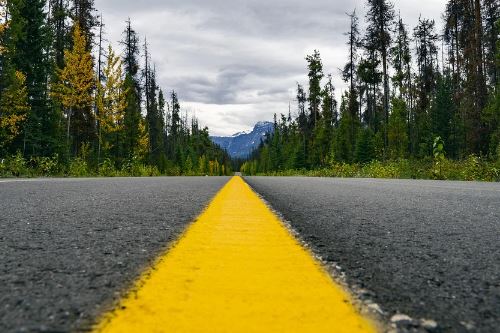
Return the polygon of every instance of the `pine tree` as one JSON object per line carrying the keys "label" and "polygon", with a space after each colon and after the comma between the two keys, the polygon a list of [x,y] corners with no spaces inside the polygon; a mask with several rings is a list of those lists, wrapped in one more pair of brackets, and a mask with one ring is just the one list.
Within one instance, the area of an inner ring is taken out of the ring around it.
{"label": "pine tree", "polygon": [[308,73],[309,81],[309,92],[308,96],[309,108],[309,121],[311,125],[310,128],[315,129],[320,119],[321,94],[322,90],[321,85],[321,81],[324,77],[323,70],[323,66],[320,55],[319,51],[315,50],[313,54],[306,57],[308,63],[309,75]]}
{"label": "pine tree", "polygon": [[365,38],[363,44],[366,54],[366,58],[361,59],[358,66],[358,75],[360,82],[360,95],[362,101],[365,100],[366,106],[363,118],[364,122],[374,131],[378,131],[380,127],[380,121],[382,117],[379,115],[378,108],[379,104],[377,99],[380,92],[379,86],[382,81],[382,74],[379,70],[380,60],[372,41]]}
{"label": "pine tree", "polygon": [[67,24],[67,20],[69,16],[69,10],[67,0],[50,0],[49,3],[50,9],[49,24],[51,28],[53,39],[52,48],[52,52],[54,60],[55,66],[58,68],[62,68],[64,65],[64,51],[69,47],[70,38]]}
{"label": "pine tree", "polygon": [[411,82],[411,64],[412,58],[410,46],[410,38],[405,25],[401,18],[399,18],[397,28],[397,34],[394,45],[391,49],[391,54],[392,62],[395,72],[395,73],[392,79],[394,86],[398,91],[398,97],[406,99],[407,103],[410,102]]}
{"label": "pine tree", "polygon": [[489,83],[493,89],[497,86],[499,73],[498,72],[498,68],[496,64],[496,57],[498,50],[497,43],[499,34],[495,24],[500,18],[500,5],[498,4],[498,0],[483,0],[484,34],[485,56],[485,65]]}
{"label": "pine tree", "polygon": [[[397,26],[397,34],[394,45],[391,49],[392,62],[395,73],[392,79],[394,86],[394,88],[398,90],[397,98],[404,100],[408,109],[406,121],[407,125],[407,137],[410,138],[413,136],[413,104],[414,100],[413,95],[412,70],[412,56],[410,46],[410,37],[405,25],[401,18],[399,18]],[[412,148],[414,144],[410,144],[410,148]]]}
{"label": "pine tree", "polygon": [[[145,92],[147,129],[149,134],[150,154],[151,162],[158,164],[164,151],[164,139],[163,135],[164,131],[164,123],[160,114],[157,96],[158,90],[158,86],[156,82],[156,72],[154,68],[151,68],[148,50],[147,42],[145,42],[145,66],[144,70],[145,86],[144,88]],[[184,158],[178,160],[179,164],[184,163]]]}
{"label": "pine tree", "polygon": [[127,106],[125,110],[125,135],[126,139],[125,146],[125,154],[130,158],[132,157],[137,148],[139,140],[139,127],[142,116],[141,113],[141,89],[139,80],[137,76],[139,71],[139,65],[138,61],[140,49],[139,48],[139,39],[136,32],[132,28],[130,19],[126,22],[127,26],[123,34],[123,40],[120,42],[124,48],[123,62],[126,75],[125,84],[127,95]]}
{"label": "pine tree", "polygon": [[[487,106],[483,114],[483,120],[486,125],[488,140],[489,153],[497,158],[498,161],[500,161],[500,82],[497,82],[497,85],[494,91],[491,95]],[[496,49],[497,51],[495,61],[496,59],[497,72],[500,71],[500,40],[496,40],[497,45]],[[500,34],[500,18],[496,23],[496,29]]]}
{"label": "pine tree", "polygon": [[392,159],[398,159],[405,158],[407,154],[408,145],[407,122],[406,124],[407,116],[408,112],[406,103],[403,99],[395,98],[392,102],[392,111],[390,116],[388,128],[389,150],[389,157]]}
{"label": "pine tree", "polygon": [[[349,38],[347,44],[349,48],[349,61],[345,66],[342,73],[344,81],[349,83],[350,94],[355,96],[356,82],[357,80],[356,75],[358,56],[358,47],[360,44],[359,20],[357,16],[355,9],[351,14],[347,14],[350,20],[350,28],[349,32],[344,34]],[[358,111],[356,110],[351,110],[352,114]]]}
{"label": "pine tree", "polygon": [[167,155],[170,160],[176,161],[176,154],[178,150],[178,145],[180,144],[181,126],[180,110],[180,106],[176,92],[172,90],[171,97],[171,103],[172,117],[170,127],[170,134],[168,142]]}
{"label": "pine tree", "polygon": [[353,117],[361,118],[361,108],[358,99],[359,94],[358,91],[358,80],[357,76],[358,62],[358,48],[361,44],[359,28],[359,20],[355,10],[351,14],[347,14],[350,20],[350,31],[344,34],[348,37],[347,45],[349,49],[348,63],[344,67],[342,74],[344,82],[349,83],[349,94],[350,98],[348,107]]}
{"label": "pine tree", "polygon": [[437,89],[436,95],[431,107],[430,112],[431,135],[433,138],[440,137],[446,144],[448,154],[456,157],[458,153],[458,148],[459,142],[455,141],[452,134],[457,130],[453,130],[453,120],[457,113],[457,109],[453,101],[453,97],[451,77],[445,75],[438,78]]}
{"label": "pine tree", "polygon": [[135,92],[136,87],[133,78],[127,73],[124,83],[124,88],[126,99],[126,107],[124,111],[124,136],[125,138],[123,143],[124,149],[124,155],[129,158],[132,158],[137,150],[139,145],[140,135],[140,131],[139,127],[141,122],[142,117],[140,109],[138,109],[138,103],[137,96]]}
{"label": "pine tree", "polygon": [[335,160],[349,163],[354,161],[356,144],[357,133],[360,125],[358,119],[352,115],[349,109],[349,101],[350,99],[349,92],[345,92],[342,101],[340,109],[340,118],[339,125],[336,131],[333,146],[333,153]]}
{"label": "pine tree", "polygon": [[123,60],[125,67],[125,72],[129,75],[134,79],[137,80],[137,75],[139,71],[139,63],[138,59],[140,54],[139,42],[139,38],[136,32],[132,27],[131,21],[129,18],[126,22],[126,28],[123,34],[123,39],[120,43],[124,46],[124,53]]}
{"label": "pine tree", "polygon": [[[372,42],[376,51],[380,54],[382,63],[383,97],[383,104],[385,127],[387,129],[389,118],[389,100],[390,96],[389,75],[389,50],[391,45],[392,39],[391,35],[394,18],[394,13],[393,4],[387,0],[367,0],[368,7],[367,20],[368,24],[367,33],[367,39]],[[388,139],[387,130],[385,130],[384,136],[385,148],[388,144]]]}
{"label": "pine tree", "polygon": [[298,114],[298,122],[299,130],[305,135],[308,131],[308,118],[306,114],[306,108],[307,96],[304,89],[302,85],[298,84],[297,85],[297,92]]}
{"label": "pine tree", "polygon": [[66,112],[66,136],[68,148],[72,148],[72,153],[77,153],[83,143],[90,143],[93,136],[94,126],[94,118],[91,110],[94,102],[93,91],[96,83],[93,68],[93,63],[91,55],[87,50],[86,40],[77,22],[73,29],[73,49],[65,51],[65,68],[58,70],[58,82],[53,85],[53,97],[62,104]]}
{"label": "pine tree", "polygon": [[98,27],[99,23],[94,5],[94,0],[72,0],[72,5],[71,12],[73,21],[79,25],[81,32],[85,38],[86,46],[86,51],[91,51],[93,44],[93,40],[95,36],[94,29]]}
{"label": "pine tree", "polygon": [[9,0],[7,4],[10,17],[9,27],[5,33],[5,59],[2,64],[6,72],[19,71],[25,75],[30,110],[22,131],[22,141],[18,140],[14,144],[16,149],[22,149],[27,155],[43,155],[53,153],[57,144],[56,127],[58,119],[57,115],[51,107],[47,92],[47,83],[51,69],[50,62],[48,57],[50,44],[50,31],[47,25],[44,0]]}
{"label": "pine tree", "polygon": [[355,162],[363,164],[366,164],[370,162],[375,159],[375,149],[373,139],[374,141],[374,136],[372,131],[368,128],[361,128],[359,132],[358,131],[358,136],[356,140],[355,157]]}
{"label": "pine tree", "polygon": [[436,92],[437,82],[439,76],[437,43],[438,37],[435,31],[435,20],[419,19],[419,23],[414,30],[414,36],[416,44],[416,57],[418,70],[415,87],[417,91],[415,110],[415,127],[413,140],[415,146],[414,151],[421,156],[429,155],[434,138],[431,137],[429,120],[429,115],[432,99]]}

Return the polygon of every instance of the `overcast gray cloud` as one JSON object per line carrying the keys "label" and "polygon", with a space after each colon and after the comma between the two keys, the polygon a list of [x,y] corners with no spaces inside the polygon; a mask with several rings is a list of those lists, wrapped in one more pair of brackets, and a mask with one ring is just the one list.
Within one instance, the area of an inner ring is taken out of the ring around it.
{"label": "overcast gray cloud", "polygon": [[[96,0],[96,7],[102,14],[106,25],[107,39],[117,46],[126,20],[129,16],[137,32],[143,37],[147,37],[159,77],[159,82],[164,90],[176,90],[185,109],[199,118],[201,123],[210,127],[212,135],[227,135],[251,128],[258,120],[271,120],[274,113],[287,113],[289,102],[293,102],[296,82],[306,83],[306,73],[304,57],[315,49],[321,50],[326,73],[333,73],[338,92],[345,88],[337,73],[347,59],[344,33],[348,27],[348,19],[345,14],[356,8],[360,16],[364,17],[365,0],[311,0],[307,1],[287,0],[191,0],[176,1],[166,0]],[[395,8],[410,27],[415,26],[419,16],[435,19],[439,26],[446,0],[431,0],[409,1],[395,1]]]}

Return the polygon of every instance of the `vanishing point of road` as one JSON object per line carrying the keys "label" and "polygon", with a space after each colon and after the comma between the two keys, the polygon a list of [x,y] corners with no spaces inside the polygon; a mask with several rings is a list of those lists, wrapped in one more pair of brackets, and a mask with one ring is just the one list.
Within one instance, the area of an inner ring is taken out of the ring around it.
{"label": "vanishing point of road", "polygon": [[324,332],[376,332],[390,329],[390,319],[400,332],[500,332],[500,184],[395,180],[238,177],[230,178],[193,177],[189,178],[0,180],[0,332]]}

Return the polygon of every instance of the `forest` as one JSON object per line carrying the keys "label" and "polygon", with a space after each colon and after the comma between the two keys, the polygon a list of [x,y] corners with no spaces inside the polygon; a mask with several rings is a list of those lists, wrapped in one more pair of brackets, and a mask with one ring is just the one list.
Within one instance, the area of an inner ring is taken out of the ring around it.
{"label": "forest", "polygon": [[[297,84],[296,106],[280,115],[275,115],[274,133],[268,136],[241,169],[246,174],[301,175],[323,176],[455,179],[500,181],[500,42],[499,0],[448,0],[442,16],[444,29],[437,29],[435,21],[420,17],[416,27],[408,27],[399,16],[393,3],[388,0],[366,0],[367,12],[362,25],[356,11],[347,15],[350,23],[345,34],[348,56],[345,66],[336,73],[325,75],[320,52],[316,51],[306,57],[308,85]],[[337,102],[331,75],[340,75],[348,87]]]}
{"label": "forest", "polygon": [[197,120],[190,118],[182,111],[176,91],[165,92],[158,86],[156,70],[146,38],[142,39],[134,29],[130,19],[124,23],[120,50],[115,50],[105,42],[105,25],[92,0],[0,0],[0,176],[90,176],[223,175],[231,173],[230,157],[225,152],[211,142],[207,128],[201,128]]}

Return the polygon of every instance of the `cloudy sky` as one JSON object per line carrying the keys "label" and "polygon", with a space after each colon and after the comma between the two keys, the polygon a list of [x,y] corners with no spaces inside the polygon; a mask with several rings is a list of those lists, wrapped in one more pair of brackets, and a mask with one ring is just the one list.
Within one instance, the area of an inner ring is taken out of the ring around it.
{"label": "cloudy sky", "polygon": [[[272,120],[273,113],[287,113],[289,101],[293,108],[296,82],[306,83],[306,65],[304,57],[315,49],[320,49],[326,73],[333,73],[339,94],[345,86],[339,78],[338,69],[344,66],[347,58],[344,33],[348,28],[349,21],[345,13],[355,9],[363,19],[365,11],[365,0],[181,0],[95,0],[96,7],[103,15],[108,40],[118,47],[125,20],[130,17],[134,27],[142,38],[147,37],[157,70],[161,87],[166,91],[175,89],[178,93],[184,109],[197,116],[202,124],[209,126],[212,135],[228,135],[251,128],[259,120]],[[396,10],[412,29],[420,16],[435,19],[439,27],[446,0],[394,0]]]}

